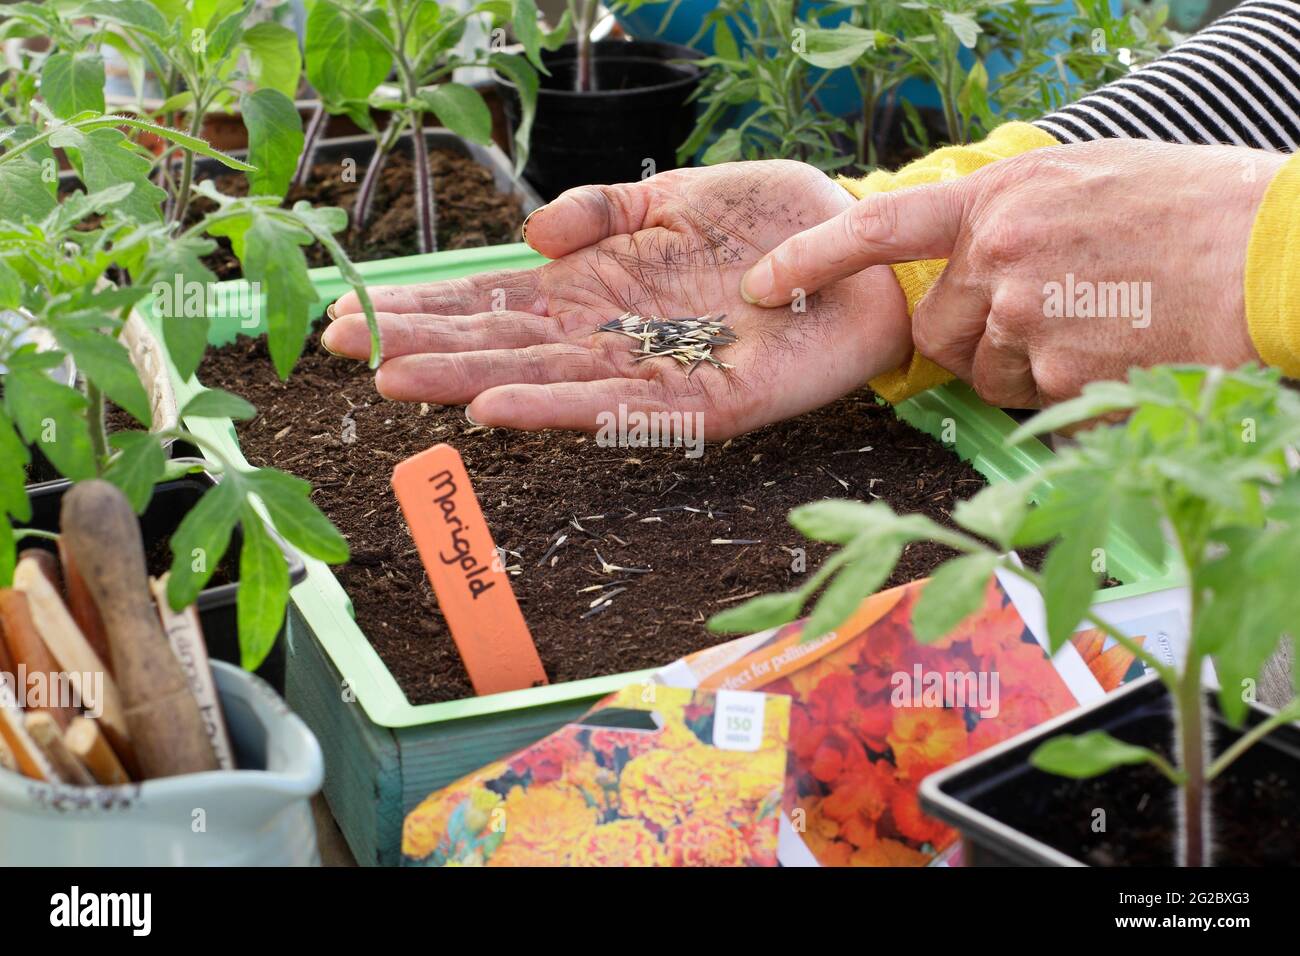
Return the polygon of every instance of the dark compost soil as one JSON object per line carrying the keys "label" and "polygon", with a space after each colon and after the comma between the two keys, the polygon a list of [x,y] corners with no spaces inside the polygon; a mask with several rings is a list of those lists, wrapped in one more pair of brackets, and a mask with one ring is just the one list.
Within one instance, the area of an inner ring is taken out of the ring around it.
{"label": "dark compost soil", "polygon": [[[467,248],[517,241],[523,217],[518,198],[498,192],[491,169],[448,149],[430,149],[430,164],[436,204],[438,249],[443,250]],[[413,160],[407,155],[396,151],[389,156],[380,175],[367,228],[360,232],[351,224],[342,237],[344,248],[354,263],[418,254],[417,211],[411,199],[413,184]],[[342,161],[316,162],[304,186],[291,188],[285,205],[304,200],[318,206],[336,206],[352,213],[353,203],[365,174],[365,165],[345,169]],[[237,278],[243,271],[226,241],[205,262],[220,279]],[[215,178],[219,191],[231,195],[247,195],[247,181],[241,173],[225,173]],[[324,247],[316,244],[304,249],[311,267],[333,265]],[[198,200],[195,211],[209,210],[208,200]]]}
{"label": "dark compost soil", "polygon": [[[785,522],[789,508],[823,497],[883,498],[902,511],[921,511],[946,524],[953,504],[984,486],[984,479],[944,447],[900,421],[866,389],[807,415],[707,448],[701,458],[688,459],[681,449],[602,448],[590,437],[565,433],[524,433],[470,425],[461,409],[393,403],[378,397],[365,364],[328,356],[313,339],[286,386],[274,377],[263,340],[244,339],[209,354],[198,374],[205,384],[231,389],[257,405],[259,417],[239,425],[239,440],[250,463],[281,468],[312,481],[314,500],[350,540],[353,560],[335,572],[352,600],[358,623],[413,704],[443,701],[473,694],[389,484],[396,463],[440,441],[454,445],[463,456],[497,545],[519,554],[508,559],[521,570],[511,579],[550,679],[559,682],[655,666],[726,639],[705,630],[705,619],[749,596],[790,588],[804,580],[789,549],[807,548],[806,567],[814,571],[830,547],[806,541]],[[609,563],[654,571],[630,576],[608,610],[585,617],[598,593],[582,590],[612,578],[601,574],[597,551]],[[890,585],[924,576],[948,555],[946,549],[920,542],[907,548]],[[538,565],[561,532],[568,536],[543,566]],[[712,544],[713,539],[756,540],[756,544]]]}
{"label": "dark compost soil", "polygon": [[[1178,814],[1173,786],[1152,766],[1144,765],[1121,768],[1091,779],[1071,780],[1032,771],[993,788],[971,801],[975,807],[1022,832],[1078,860],[1094,866],[1174,866]],[[1300,863],[1300,761],[1267,745],[1260,745],[1243,754],[1212,787],[1212,860],[1218,866],[1294,866]],[[1171,721],[1166,714],[1149,714],[1111,731],[1124,741],[1152,748],[1171,760]],[[1105,828],[1100,832],[1095,828],[1098,809],[1105,811]],[[1217,741],[1216,754],[1236,739],[1236,734]]]}

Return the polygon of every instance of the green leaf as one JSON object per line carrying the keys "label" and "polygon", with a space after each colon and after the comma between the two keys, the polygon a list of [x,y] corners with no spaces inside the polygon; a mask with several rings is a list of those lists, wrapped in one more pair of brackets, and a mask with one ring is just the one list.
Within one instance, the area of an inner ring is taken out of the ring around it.
{"label": "green leaf", "polygon": [[518,177],[526,166],[529,154],[532,128],[535,117],[540,80],[532,66],[523,58],[500,52],[493,52],[489,58],[490,65],[515,85],[519,92],[521,105],[521,118],[514,136],[514,175]]}
{"label": "green leaf", "polygon": [[209,145],[206,141],[175,129],[127,115],[110,114],[100,119],[78,123],[81,130],[93,130],[125,126],[140,131],[154,134],[173,144],[189,150],[197,154],[217,160],[229,168],[246,172],[252,171],[252,166]]}
{"label": "green leaf", "polygon": [[849,618],[865,598],[876,591],[884,582],[892,571],[902,551],[902,543],[898,538],[890,536],[881,537],[868,535],[855,541],[851,548],[853,555],[826,588],[817,602],[801,634],[801,641],[811,641],[831,631]]}
{"label": "green leaf", "polygon": [[988,73],[982,61],[976,60],[966,77],[958,96],[957,106],[963,116],[975,118],[988,125],[996,124],[996,118],[988,103]]}
{"label": "green leaf", "polygon": [[740,55],[739,48],[733,32],[725,19],[720,19],[714,23],[713,34],[713,45],[717,56],[723,60],[740,61]]}
{"label": "green leaf", "polygon": [[152,163],[134,150],[124,134],[119,130],[111,128],[98,128],[87,133],[79,149],[81,155],[83,179],[87,187],[92,193],[129,182],[133,188],[118,204],[118,208],[128,217],[142,223],[158,222],[162,220],[161,205],[166,196],[165,191],[151,183]]}
{"label": "green leaf", "polygon": [[86,52],[58,52],[49,56],[42,69],[40,86],[41,94],[51,111],[61,119],[67,119],[85,111],[103,112],[105,108],[104,89],[106,81],[104,63],[99,55]]}
{"label": "green leaf", "polygon": [[135,30],[142,31],[155,41],[159,43],[168,32],[168,21],[153,5],[145,0],[91,0],[80,5],[79,12],[92,16],[101,21],[118,24]]}
{"label": "green leaf", "polygon": [[516,38],[523,47],[527,59],[541,72],[548,73],[541,59],[541,54],[544,38],[538,22],[538,11],[534,0],[515,0],[512,28]]}
{"label": "green leaf", "polygon": [[1098,776],[1118,767],[1158,761],[1157,755],[1149,749],[1122,742],[1103,731],[1092,731],[1082,735],[1061,735],[1043,743],[1030,756],[1031,764],[1042,771],[1056,775],[1079,779]]}
{"label": "green leaf", "polygon": [[[572,10],[566,8],[558,22],[552,30],[543,33],[541,41],[541,48],[550,52],[558,51],[568,40],[572,29]],[[549,75],[549,71],[543,68],[543,72]]]}
{"label": "green leaf", "polygon": [[1268,658],[1275,652],[1284,633],[1294,635],[1296,621],[1300,619],[1300,588],[1277,586],[1254,586],[1255,582],[1281,582],[1294,576],[1294,570],[1300,563],[1300,541],[1291,522],[1278,522],[1259,530],[1242,528],[1221,530],[1214,538],[1223,549],[1216,558],[1203,564],[1195,576],[1195,586],[1201,596],[1200,611],[1194,622],[1193,643],[1198,652],[1211,653],[1221,688],[1220,704],[1227,721],[1238,725],[1247,712],[1246,681],[1257,681]]}
{"label": "green leaf", "polygon": [[1029,494],[1037,478],[996,482],[982,489],[970,499],[959,501],[953,512],[953,520],[960,527],[993,542],[1005,551],[1011,549],[1013,537],[1025,519],[1029,506]]}
{"label": "green leaf", "polygon": [[311,487],[308,482],[285,473],[270,469],[259,469],[244,476],[265,506],[275,527],[288,542],[304,553],[330,564],[341,564],[349,559],[349,548],[346,540],[310,500]]}
{"label": "green leaf", "polygon": [[1150,497],[1130,493],[1117,496],[1113,504],[1114,510],[1113,526],[1117,529],[1122,529],[1143,552],[1157,564],[1164,564],[1167,546],[1162,527],[1159,506]]}
{"label": "green leaf", "polygon": [[207,335],[209,324],[207,317],[194,317],[179,315],[163,317],[161,321],[164,342],[181,378],[188,379],[197,369],[207,348]]}
{"label": "green leaf", "polygon": [[217,568],[227,548],[244,499],[243,487],[237,474],[227,473],[219,484],[205,492],[196,504],[184,517],[171,538],[171,548],[174,556],[167,587],[168,600],[172,608],[179,611],[193,603]]}
{"label": "green leaf", "polygon": [[743,140],[741,132],[737,127],[725,131],[709,146],[701,157],[701,164],[706,165],[713,165],[735,161],[743,158]]}
{"label": "green leaf", "polygon": [[[807,29],[805,35],[805,43],[803,52],[796,51],[799,58],[812,65],[823,69],[834,70],[850,66],[856,62],[868,51],[877,48],[877,30],[860,28],[846,23],[835,29]],[[719,29],[723,24],[719,21]]]}
{"label": "green leaf", "polygon": [[963,620],[983,607],[989,582],[1000,560],[998,555],[991,553],[975,553],[956,558],[943,563],[924,586],[913,609],[912,621],[916,639],[922,643],[932,643],[955,629]]}
{"label": "green leaf", "polygon": [[1212,472],[1206,471],[1203,464],[1214,464],[1179,460],[1170,456],[1162,456],[1154,459],[1153,466],[1157,472],[1197,497],[1230,510],[1241,509],[1244,503],[1242,489],[1219,470]]}
{"label": "green leaf", "polygon": [[805,600],[800,591],[760,596],[713,615],[707,623],[708,629],[715,633],[753,633],[789,623],[798,617]]}
{"label": "green leaf", "polygon": [[272,648],[284,619],[289,595],[289,575],[284,554],[268,533],[256,511],[245,502],[240,511],[243,540],[240,558],[240,578],[237,593],[237,619],[242,666],[247,670],[254,670],[260,665]]}
{"label": "green leaf", "polygon": [[297,93],[302,70],[302,59],[296,32],[274,21],[264,21],[253,26],[244,32],[242,42],[248,53],[251,78],[258,89],[277,90],[292,102]]}
{"label": "green leaf", "polygon": [[8,588],[12,586],[14,572],[17,560],[17,550],[15,538],[12,527],[5,516],[0,515],[0,588]]}
{"label": "green leaf", "polygon": [[[131,275],[135,283],[149,287],[152,295],[151,312],[161,327],[164,343],[181,379],[187,380],[197,368],[206,350],[209,321],[206,302],[207,291],[217,279],[202,261],[217,246],[213,240],[199,236],[178,237],[167,235],[163,241],[151,241],[147,254]],[[188,302],[192,290],[199,290],[204,300],[202,304]]]}
{"label": "green leaf", "polygon": [[894,521],[895,517],[891,509],[880,503],[867,504],[857,501],[837,499],[827,499],[796,507],[789,512],[788,522],[804,536],[812,540],[841,544],[845,544],[864,531],[886,527]]}
{"label": "green leaf", "polygon": [[34,156],[24,153],[5,163],[0,163],[0,195],[4,201],[4,213],[7,218],[19,222],[26,220],[40,221],[56,210],[58,205],[55,195],[45,184],[43,166]]}
{"label": "green leaf", "polygon": [[[196,5],[187,0],[148,0],[160,13],[165,19],[169,26],[183,20],[187,23],[195,22],[191,14],[191,7]],[[206,25],[205,19],[202,25]]]}
{"label": "green leaf", "polygon": [[1028,511],[1013,534],[1011,542],[1014,547],[1028,547],[1049,543],[1070,528],[1079,526],[1089,518],[1094,491],[1100,489],[1109,490],[1106,473],[1087,469],[1079,469],[1072,472],[1056,476],[1051,485],[1043,491],[1039,503]]}
{"label": "green leaf", "polygon": [[366,318],[371,340],[370,367],[377,368],[380,360],[380,333],[374,308],[365,279],[350,260],[334,234],[347,227],[347,215],[341,210],[330,207],[314,207],[305,201],[300,201],[294,204],[292,212],[318,242],[325,248],[342,277],[351,287],[358,297]]}
{"label": "green leaf", "polygon": [[350,16],[331,0],[317,0],[310,6],[305,30],[306,72],[308,79],[327,104],[336,112],[341,104],[350,101],[365,101],[385,79],[394,65],[391,49],[376,33],[389,37],[387,19],[382,9],[374,9]]}
{"label": "green leaf", "polygon": [[486,145],[491,142],[492,119],[490,111],[479,93],[469,87],[458,83],[448,82],[420,91],[419,99],[422,106],[435,114],[442,125],[470,141]]}
{"label": "green leaf", "polygon": [[75,481],[94,477],[97,471],[86,419],[87,400],[78,390],[53,381],[47,373],[48,365],[42,366],[34,361],[20,365],[18,355],[10,359],[10,369],[5,381],[5,406],[26,442],[40,449],[62,476]]}
{"label": "green leaf", "polygon": [[17,308],[22,304],[23,282],[6,260],[0,258],[0,309],[12,310]]}
{"label": "green leaf", "polygon": [[1129,409],[1138,404],[1134,391],[1129,384],[1118,382],[1100,382],[1087,385],[1079,397],[1050,407],[1040,412],[1017,428],[1006,440],[1008,445],[1014,445],[1030,437],[1058,430],[1067,426],[1077,424],[1110,412]]}
{"label": "green leaf", "polygon": [[977,45],[979,33],[984,32],[972,13],[948,11],[944,10],[942,14],[943,22],[951,29],[963,46],[972,50]]}
{"label": "green leaf", "polygon": [[25,491],[25,469],[30,460],[30,454],[15,429],[11,419],[0,406],[0,518],[7,514],[20,521],[29,521],[31,516],[30,502]]}
{"label": "green leaf", "polygon": [[301,117],[291,99],[275,89],[260,89],[241,98],[241,108],[249,138],[249,161],[258,169],[247,174],[250,195],[271,195],[282,199],[287,192],[305,143]]}
{"label": "green leaf", "polygon": [[61,347],[71,354],[80,371],[116,404],[147,428],[151,425],[151,408],[149,399],[126,347],[114,337],[98,331],[56,329],[55,333]]}
{"label": "green leaf", "polygon": [[[1097,576],[1091,569],[1093,540],[1081,533],[1070,533],[1055,545],[1049,553],[1042,569],[1050,649],[1054,653],[1069,640],[1091,605],[1096,590]],[[1103,535],[1106,529],[1103,523],[1098,529]]]}
{"label": "green leaf", "polygon": [[47,218],[46,225],[52,230],[64,229],[69,224],[77,223],[93,214],[102,215],[125,200],[135,190],[132,183],[124,182],[89,193],[84,193],[79,190],[65,197],[59,208],[58,218]]}
{"label": "green leaf", "polygon": [[158,438],[150,433],[138,431],[115,432],[109,439],[111,445],[121,453],[112,460],[103,477],[114,484],[123,492],[137,514],[143,514],[151,499],[154,485],[162,476],[166,460],[166,455]]}
{"label": "green leaf", "polygon": [[231,3],[229,8],[216,11],[211,19],[195,21],[205,26],[205,46],[203,53],[209,70],[223,76],[227,74],[234,64],[230,61],[223,63],[230,54],[234,53],[243,32],[244,25],[251,11],[251,4],[234,9],[239,4]]}
{"label": "green leaf", "polygon": [[301,247],[312,242],[312,235],[299,223],[291,222],[274,211],[249,205],[245,216],[235,217],[212,224],[209,233],[228,236],[244,270],[244,277],[265,293],[268,348],[280,378],[286,379],[301,353],[309,328],[309,309],[319,296],[309,277],[307,263]]}
{"label": "green leaf", "polygon": [[229,418],[235,421],[253,419],[256,415],[256,408],[244,399],[230,392],[217,388],[205,388],[188,401],[180,412],[181,418]]}

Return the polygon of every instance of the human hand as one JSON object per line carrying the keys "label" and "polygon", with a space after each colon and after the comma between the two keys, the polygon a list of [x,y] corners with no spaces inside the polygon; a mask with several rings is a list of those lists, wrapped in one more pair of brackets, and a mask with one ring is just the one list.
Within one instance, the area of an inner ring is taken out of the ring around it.
{"label": "human hand", "polygon": [[[527,242],[552,261],[534,269],[503,271],[437,283],[370,289],[381,327],[382,359],[375,386],[388,399],[469,405],[468,414],[478,423],[527,429],[558,428],[595,431],[602,411],[700,412],[706,438],[721,439],[822,406],[905,361],[911,344],[904,297],[888,267],[859,271],[807,298],[804,311],[763,309],[742,301],[739,279],[754,262],[788,238],[851,207],[853,197],[815,168],[792,161],[766,161],[670,171],[637,183],[572,189],[532,215],[526,226]],[[597,326],[626,312],[675,318],[725,314],[739,341],[714,353],[730,370],[701,366],[690,375],[670,358],[633,362],[631,339],[593,332]],[[359,359],[369,357],[369,337],[357,297],[350,292],[336,303],[322,342],[332,352]]]}
{"label": "human hand", "polygon": [[1232,367],[1258,358],[1245,319],[1244,270],[1252,223],[1270,179],[1288,157],[1246,148],[1167,144],[1118,139],[1036,150],[991,164],[965,178],[868,197],[844,213],[784,242],[744,277],[746,299],[774,307],[790,301],[789,289],[814,290],[880,264],[948,258],[946,269],[913,311],[912,337],[920,353],[971,384],[986,402],[1009,407],[1036,407],[1072,397],[1092,380],[1123,378],[1129,367],[1190,361]]}

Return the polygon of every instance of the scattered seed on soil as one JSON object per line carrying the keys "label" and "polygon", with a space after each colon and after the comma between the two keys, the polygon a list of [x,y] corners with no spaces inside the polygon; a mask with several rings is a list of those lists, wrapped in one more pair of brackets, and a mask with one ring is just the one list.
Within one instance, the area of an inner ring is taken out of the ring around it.
{"label": "scattered seed on soil", "polygon": [[606,601],[598,605],[583,613],[580,617],[585,619],[608,610],[612,605],[612,601]]}
{"label": "scattered seed on soil", "polygon": [[568,541],[568,536],[560,531],[553,539],[550,546],[537,563],[538,568],[543,565],[554,556],[556,551]]}
{"label": "scattered seed on soil", "polygon": [[[920,512],[951,528],[946,512],[985,484],[978,474],[937,443],[922,437],[865,389],[814,412],[736,438],[727,450],[711,445],[700,459],[685,460],[680,449],[636,449],[640,468],[623,469],[609,451],[561,432],[523,433],[497,428],[466,437],[462,408],[398,404],[378,397],[366,364],[327,355],[313,337],[287,384],[277,380],[263,341],[244,339],[208,353],[198,376],[204,384],[225,387],[254,403],[259,416],[236,424],[241,446],[252,465],[281,467],[313,483],[313,500],[346,535],[355,558],[333,570],[353,604],[358,624],[413,705],[450,700],[473,694],[390,487],[393,465],[443,440],[460,450],[495,540],[524,555],[522,572],[510,578],[552,683],[655,667],[728,639],[702,626],[722,595],[783,592],[801,585],[834,548],[801,538],[787,523],[787,511],[838,488],[821,483],[821,492],[805,479],[820,463],[850,481],[860,498],[874,475],[873,492],[902,512]],[[588,541],[567,526],[574,514],[585,527],[680,504],[713,511],[714,519],[682,511],[666,529]],[[926,541],[909,546],[886,587],[924,576],[952,552]],[[580,620],[598,591],[578,593],[580,588],[617,581],[630,587],[599,613]],[[562,527],[571,533],[558,568],[534,567]],[[763,547],[709,546],[714,537],[763,540]],[[340,420],[354,406],[355,442],[342,442]],[[805,552],[807,573],[793,572],[790,548]],[[873,454],[834,456],[835,450],[871,445]],[[272,436],[290,424],[294,432],[277,443]]]}

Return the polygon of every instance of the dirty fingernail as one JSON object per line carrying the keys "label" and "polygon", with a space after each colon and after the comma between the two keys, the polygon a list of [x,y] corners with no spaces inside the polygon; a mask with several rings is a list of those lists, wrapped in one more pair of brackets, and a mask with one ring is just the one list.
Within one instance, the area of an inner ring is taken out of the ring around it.
{"label": "dirty fingernail", "polygon": [[540,206],[528,214],[521,225],[521,240],[526,243],[527,241],[527,230],[529,222],[544,206]]}
{"label": "dirty fingernail", "polygon": [[331,355],[338,357],[346,357],[341,353],[330,347],[330,341],[335,331],[336,326],[329,326],[323,332],[321,336],[320,343],[323,349]]}
{"label": "dirty fingernail", "polygon": [[337,302],[329,304],[326,310],[326,315],[331,322],[337,318],[336,311]]}
{"label": "dirty fingernail", "polygon": [[772,295],[774,290],[774,278],[772,266],[768,259],[764,259],[748,271],[741,281],[741,295],[747,302],[759,304]]}

